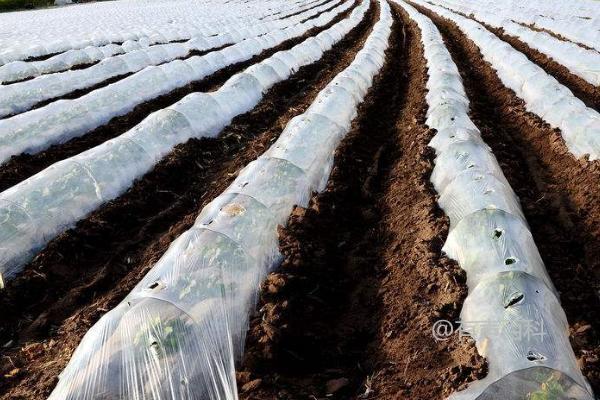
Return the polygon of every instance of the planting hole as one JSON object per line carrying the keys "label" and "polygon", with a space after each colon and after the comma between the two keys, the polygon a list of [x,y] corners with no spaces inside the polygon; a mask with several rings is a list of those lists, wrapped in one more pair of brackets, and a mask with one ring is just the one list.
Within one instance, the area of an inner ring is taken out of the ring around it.
{"label": "planting hole", "polygon": [[495,228],[497,229],[494,229],[493,236],[495,239],[499,239],[503,234],[504,233],[503,229],[499,228]]}
{"label": "planting hole", "polygon": [[164,284],[163,283],[159,281],[156,281],[154,282],[148,286],[148,289],[151,290],[158,289],[162,289],[164,288]]}
{"label": "planting hole", "polygon": [[505,265],[511,265],[515,264],[518,260],[514,257],[509,257],[505,259]]}
{"label": "planting hole", "polygon": [[512,294],[511,296],[508,300],[504,307],[506,309],[519,303],[524,299],[524,294],[519,292]]}
{"label": "planting hole", "polygon": [[539,353],[536,353],[532,351],[529,351],[527,355],[527,358],[528,360],[533,362],[542,361],[546,360],[546,357]]}

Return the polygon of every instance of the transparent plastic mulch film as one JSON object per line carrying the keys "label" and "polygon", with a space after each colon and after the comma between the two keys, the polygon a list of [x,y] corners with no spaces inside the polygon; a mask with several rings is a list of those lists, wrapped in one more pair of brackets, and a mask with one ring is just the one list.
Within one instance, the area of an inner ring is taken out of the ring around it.
{"label": "transparent plastic mulch film", "polygon": [[554,128],[559,128],[562,136],[569,151],[577,158],[588,156],[590,161],[600,158],[600,113],[593,108],[588,107],[567,88],[550,75],[542,68],[477,22],[444,8],[423,1],[417,0],[417,3],[429,8],[441,16],[454,22],[478,47],[483,57],[495,70],[502,83],[515,92],[518,97],[524,100],[526,109],[538,116]]}
{"label": "transparent plastic mulch film", "polygon": [[[249,111],[259,103],[265,93],[276,83],[285,80],[303,66],[314,62],[357,25],[364,17],[369,7],[369,0],[363,0],[351,13],[349,17],[289,50],[281,51],[261,62],[232,77],[216,91],[208,93],[192,93],[171,106],[153,113],[133,128],[120,136],[75,156],[57,163],[0,194],[0,238],[4,239],[1,246],[7,249],[0,257],[0,274],[5,280],[14,277],[21,269],[23,264],[50,240],[99,206],[123,193],[134,181],[148,171],[175,146],[194,137],[215,137],[236,116]],[[20,210],[36,222],[35,226],[24,224],[22,215],[15,210]],[[279,35],[299,35],[303,30]],[[333,18],[333,14],[323,13],[322,18]]]}
{"label": "transparent plastic mulch film", "polygon": [[[179,58],[186,58],[190,51],[205,51],[238,43],[250,38],[257,38],[271,31],[287,29],[300,24],[314,14],[330,6],[326,5],[306,13],[293,16],[286,20],[261,22],[246,28],[241,32],[234,29],[227,35],[219,35],[202,38],[193,39],[183,43],[171,43],[142,48],[103,59],[98,63],[87,68],[72,70],[40,76],[34,79],[9,85],[0,92],[0,117],[25,111],[41,101],[56,98],[79,89],[85,89],[111,78],[126,74],[138,72],[149,66],[154,66],[170,62]],[[348,8],[352,5],[346,2],[341,9]],[[252,42],[244,42],[244,47],[250,46]],[[225,49],[225,54],[233,49]],[[258,47],[258,52],[264,50]],[[233,62],[238,61],[233,57]],[[307,21],[307,25],[313,24]]]}
{"label": "transparent plastic mulch film", "polygon": [[[460,315],[459,330],[474,339],[479,353],[487,358],[489,368],[487,377],[450,396],[449,400],[501,399],[512,400],[593,400],[591,389],[581,372],[569,342],[567,320],[524,217],[517,197],[512,190],[491,150],[483,141],[477,128],[468,116],[469,104],[458,70],[443,42],[441,35],[432,21],[401,0],[396,0],[420,27],[428,72],[427,125],[437,131],[429,144],[437,152],[431,180],[439,196],[438,203],[450,219],[450,232],[442,250],[466,271],[469,292]],[[430,4],[417,1],[426,7]]]}
{"label": "transparent plastic mulch film", "polygon": [[509,11],[496,6],[497,2],[484,1],[467,3],[454,0],[435,0],[434,3],[465,15],[473,14],[476,19],[496,28],[502,28],[506,34],[517,37],[531,47],[552,58],[557,62],[568,68],[570,72],[578,76],[594,86],[600,85],[600,52],[593,50],[587,49],[569,41],[561,40],[544,31],[537,31],[528,27],[512,21],[509,16],[514,10]]}
{"label": "transparent plastic mulch film", "polygon": [[[298,14],[279,24],[281,29],[271,29],[260,24],[236,34],[237,43],[223,49],[181,60],[173,60],[157,66],[147,66],[134,74],[74,99],[55,101],[43,107],[31,110],[0,121],[0,163],[6,162],[11,156],[24,153],[33,154],[44,150],[55,144],[63,143],[107,123],[115,117],[124,115],[145,101],[149,101],[195,81],[201,80],[230,65],[248,60],[266,50],[281,44],[286,40],[299,37],[312,28],[321,27],[329,23],[338,15],[353,6],[350,2],[346,2],[304,22],[304,15]],[[90,68],[59,74],[46,75],[34,80],[7,86],[0,96],[0,108],[9,113],[15,111],[18,102],[13,101],[13,96],[30,98],[26,93],[31,93],[33,97],[46,96],[53,90],[61,90],[72,84],[87,86],[86,81],[80,74],[85,73],[96,79],[100,72],[110,76],[130,70],[125,58],[107,58]],[[170,44],[163,46],[154,46],[122,55],[130,58],[137,55],[151,63],[151,59],[168,60],[176,57],[165,51],[184,44]],[[203,46],[215,47],[224,40],[220,35],[209,38],[212,44],[199,44]],[[68,79],[63,83],[62,78],[73,77]]]}
{"label": "transparent plastic mulch film", "polygon": [[50,399],[236,399],[235,361],[241,359],[250,310],[255,306],[260,283],[281,258],[278,247],[277,225],[285,224],[295,205],[306,206],[312,193],[323,188],[329,174],[335,149],[349,129],[357,108],[384,62],[393,19],[387,2],[380,2],[381,15],[372,32],[350,66],[329,83],[306,112],[292,119],[268,151],[245,167],[225,191],[203,209],[191,229],[181,235],[123,302],[104,316],[86,335],[62,374]]}
{"label": "transparent plastic mulch film", "polygon": [[295,17],[294,13],[306,11],[311,12],[315,5],[308,1],[299,1],[292,4],[269,1],[230,2],[216,1],[190,2],[176,2],[160,0],[144,4],[126,1],[116,1],[109,5],[97,4],[81,7],[71,7],[59,10],[53,9],[38,10],[34,13],[4,14],[0,15],[0,23],[4,33],[0,38],[0,66],[8,65],[12,62],[22,62],[39,66],[39,62],[28,60],[34,57],[46,57],[57,54],[59,62],[68,62],[81,57],[79,50],[85,50],[88,56],[92,56],[90,49],[97,55],[93,48],[102,48],[106,46],[121,46],[125,52],[135,50],[137,45],[145,47],[183,41],[198,37],[212,37],[223,33],[225,27],[236,27],[241,30],[256,24]]}
{"label": "transparent plastic mulch film", "polygon": [[[145,37],[136,38],[136,40],[129,39],[119,44],[112,43],[106,44],[92,45],[79,49],[70,49],[49,58],[37,61],[12,61],[0,66],[0,83],[6,84],[46,74],[64,71],[76,66],[95,63],[114,56],[145,49],[154,65],[169,59],[184,56],[190,50],[204,51],[213,48],[235,43],[245,38],[276,29],[280,29],[316,15],[320,12],[337,4],[342,0],[336,0],[317,6],[310,3],[296,3],[291,7],[286,4],[275,4],[255,5],[256,18],[260,21],[243,19],[237,19],[221,24],[221,29],[215,34],[206,35],[198,30],[190,29],[180,24],[173,24],[180,30],[175,39],[188,41],[181,43],[158,43],[150,46],[151,42]],[[165,28],[159,27],[156,33],[167,35],[166,29],[173,29],[173,25]],[[202,18],[211,18],[203,14]]]}

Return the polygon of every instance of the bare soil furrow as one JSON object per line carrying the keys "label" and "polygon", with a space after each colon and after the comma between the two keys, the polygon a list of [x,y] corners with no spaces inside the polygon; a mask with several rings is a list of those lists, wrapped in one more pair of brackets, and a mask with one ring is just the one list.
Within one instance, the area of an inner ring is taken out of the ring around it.
{"label": "bare soil furrow", "polygon": [[325,191],[313,197],[308,208],[297,208],[281,233],[280,248],[285,257],[281,268],[271,274],[263,285],[258,315],[252,319],[245,361],[237,380],[244,400],[327,398],[440,400],[453,390],[480,375],[486,369],[471,344],[453,339],[436,343],[431,333],[432,323],[441,318],[455,321],[466,291],[463,272],[452,262],[441,255],[442,238],[447,232],[448,222],[435,203],[435,196],[428,182],[433,157],[426,145],[433,133],[424,127],[425,103],[425,67],[418,30],[399,9],[395,8],[396,21],[393,28],[392,45],[387,55],[387,63],[361,107],[352,129],[336,152],[335,165]]}
{"label": "bare soil furrow", "polygon": [[484,139],[492,148],[508,180],[518,196],[547,269],[558,290],[570,324],[570,339],[583,371],[597,393],[600,388],[600,324],[600,301],[598,296],[600,287],[600,197],[600,163],[577,160],[567,151],[559,131],[554,130],[536,116],[526,111],[523,102],[510,90],[503,86],[492,67],[484,61],[477,47],[452,23],[420,7],[424,13],[432,18],[442,33],[454,60],[458,65],[471,102],[471,117],[481,131]]}
{"label": "bare soil furrow", "polygon": [[[325,12],[327,12],[340,5],[341,3],[339,4],[333,4],[328,7],[320,12],[317,16]],[[303,23],[314,18],[315,18],[315,16],[311,16],[300,21],[300,23]],[[293,15],[297,15],[301,13],[301,12],[305,12],[307,10],[303,10],[303,11],[295,13],[291,15],[286,16],[284,19],[291,17]],[[316,7],[315,5],[314,7],[310,7],[312,8]],[[346,0],[349,1],[353,1],[351,0]]]}
{"label": "bare soil furrow", "polygon": [[264,151],[277,137],[289,120],[306,109],[319,91],[339,72],[348,65],[364,41],[374,22],[375,13],[372,6],[366,19],[317,63],[301,68],[292,78],[275,86],[252,112],[239,117],[216,139],[193,139],[178,147],[151,172],[138,181],[127,193],[92,214],[73,229],[58,237],[29,265],[21,276],[9,283],[0,300],[3,310],[9,310],[0,327],[1,342],[14,341],[3,352],[0,362],[0,373],[12,376],[0,382],[1,399],[42,399],[54,387],[57,377],[85,332],[94,322],[123,298],[163,253],[176,237],[190,227],[201,208],[224,190],[235,177],[238,171]]}
{"label": "bare soil furrow", "polygon": [[202,80],[193,82],[183,87],[139,105],[127,114],[111,119],[108,123],[93,130],[80,137],[74,138],[62,144],[55,145],[44,151],[34,154],[22,154],[12,157],[4,164],[0,166],[0,192],[26,179],[56,162],[80,153],[124,133],[138,124],[151,113],[171,105],[187,95],[196,92],[207,92],[216,90],[232,76],[242,71],[248,67],[269,57],[279,51],[288,49],[315,35],[347,17],[353,8],[337,16],[333,21],[322,28],[313,28],[301,37],[289,40],[274,48],[267,50],[247,61],[229,66]]}

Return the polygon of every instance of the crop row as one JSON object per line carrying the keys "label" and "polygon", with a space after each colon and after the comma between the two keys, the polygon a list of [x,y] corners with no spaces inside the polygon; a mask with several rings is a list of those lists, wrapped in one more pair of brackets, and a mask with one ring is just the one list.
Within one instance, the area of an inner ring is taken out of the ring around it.
{"label": "crop row", "polygon": [[553,127],[559,128],[569,150],[577,157],[588,155],[590,160],[597,160],[600,156],[600,114],[593,109],[588,107],[567,88],[520,52],[500,39],[477,22],[450,11],[444,8],[420,1],[416,2],[428,8],[454,22],[479,48],[485,60],[489,62],[496,71],[503,83],[525,101],[527,110],[537,115]]}
{"label": "crop row", "polygon": [[126,114],[142,103],[204,78],[233,64],[248,60],[265,50],[274,48],[287,40],[300,37],[312,28],[326,26],[340,13],[348,9],[352,4],[345,3],[321,14],[317,17],[284,29],[273,30],[263,35],[246,39],[220,50],[210,52],[202,56],[194,56],[184,60],[176,60],[158,66],[148,67],[126,78],[72,100],[60,100],[43,107],[5,119],[0,121],[0,142],[3,146],[0,152],[0,162],[4,162],[13,155],[39,152],[57,143],[61,143],[105,124],[114,117]]}
{"label": "crop row", "polygon": [[456,260],[466,272],[469,291],[461,313],[461,325],[476,340],[478,352],[488,360],[488,376],[449,398],[455,400],[511,398],[545,398],[551,388],[560,387],[560,393],[574,399],[592,400],[591,390],[579,368],[567,336],[568,324],[556,291],[548,275],[522,212],[518,199],[506,179],[490,148],[483,142],[479,130],[469,117],[469,102],[457,67],[445,46],[441,35],[432,21],[407,4],[400,3],[421,28],[424,53],[428,66],[427,125],[437,131],[430,143],[436,154],[431,181],[439,195],[438,204],[450,219],[450,231],[443,249],[448,256]]}
{"label": "crop row", "polygon": [[[320,13],[329,6],[325,5],[283,20],[264,22],[250,26],[245,26],[240,29],[236,26],[224,26],[223,35],[194,38],[184,43],[173,43],[148,47],[105,59],[99,63],[88,68],[47,75],[28,81],[11,85],[0,92],[0,117],[20,113],[45,100],[56,98],[79,89],[91,87],[110,78],[140,71],[149,66],[162,65],[176,59],[185,58],[191,51],[203,52],[225,46],[239,43],[245,39],[254,38],[260,42],[260,36],[270,32],[281,31],[285,34],[304,27],[323,21],[323,17],[314,19],[302,25],[302,21]],[[235,54],[239,46],[223,50],[224,55]],[[352,3],[348,2],[337,8],[341,11],[350,7]],[[246,41],[241,46],[251,48],[251,43]]]}
{"label": "crop row", "polygon": [[[368,7],[366,0],[349,17],[288,51],[283,51],[231,78],[218,90],[212,93],[195,93],[185,97],[170,107],[152,114],[137,126],[115,139],[56,164],[0,194],[2,220],[0,224],[0,236],[2,240],[1,272],[7,278],[12,277],[23,263],[27,260],[43,245],[91,211],[126,190],[134,180],[146,172],[175,146],[193,137],[214,136],[236,116],[252,109],[261,98],[263,93],[275,83],[284,80],[301,66],[315,61],[327,49],[342,38],[350,29],[359,23]],[[280,31],[270,36],[262,36],[263,41],[282,41],[286,38]],[[248,52],[253,50],[246,45],[240,48]],[[302,34],[307,28],[295,32]],[[330,18],[323,13],[322,18]]]}
{"label": "crop row", "polygon": [[[307,111],[291,120],[278,139],[264,154],[244,168],[229,188],[204,208],[191,229],[180,236],[127,298],[88,332],[60,379],[57,387],[50,398],[85,399],[101,396],[135,398],[152,394],[162,397],[216,399],[237,397],[234,362],[240,359],[250,311],[255,304],[259,283],[279,260],[277,226],[285,223],[294,205],[306,205],[312,192],[322,190],[331,170],[335,148],[349,129],[357,108],[384,62],[392,20],[388,3],[381,2],[381,17],[354,61],[322,90]],[[358,23],[368,3],[364,2],[351,18]],[[316,36],[313,41],[327,40],[328,34]],[[306,52],[307,46],[300,46],[299,52]]]}
{"label": "crop row", "polygon": [[[4,38],[0,40],[0,65],[13,61],[24,60],[34,57],[42,57],[73,49],[81,49],[91,45],[100,46],[112,43],[123,43],[128,40],[143,41],[149,44],[157,44],[189,39],[202,36],[209,36],[220,33],[223,25],[238,24],[250,26],[258,19],[272,13],[273,6],[281,8],[281,4],[273,1],[263,2],[231,2],[224,4],[217,2],[208,2],[189,4],[182,2],[156,1],[153,6],[122,2],[113,5],[92,4],[76,8],[65,14],[61,9],[24,14],[17,19],[11,19],[10,14],[0,15],[0,25],[5,33]],[[307,3],[301,0],[300,4]]]}
{"label": "crop row", "polygon": [[584,48],[572,42],[561,40],[544,31],[536,31],[528,27],[509,20],[504,16],[490,12],[485,3],[472,2],[467,5],[454,1],[443,0],[435,3],[465,15],[474,14],[475,18],[495,28],[501,28],[508,34],[518,38],[529,46],[545,54],[565,66],[573,73],[595,86],[600,85],[600,71],[597,67],[600,63],[600,52]]}
{"label": "crop row", "polygon": [[[9,83],[51,73],[64,71],[76,66],[85,65],[109,59],[116,55],[142,50],[146,51],[137,53],[137,58],[128,62],[128,57],[117,58],[127,65],[110,68],[90,69],[85,73],[66,74],[54,75],[55,85],[59,83],[61,90],[50,88],[52,80],[39,81],[33,87],[40,87],[45,91],[51,89],[51,93],[44,94],[42,98],[51,98],[75,89],[85,87],[117,75],[136,71],[148,65],[154,65],[186,56],[190,51],[203,51],[235,43],[246,38],[266,33],[270,30],[281,29],[316,15],[325,8],[330,7],[338,1],[334,1],[316,8],[311,4],[289,10],[284,14],[280,13],[271,16],[272,8],[258,10],[269,14],[263,18],[257,18],[261,22],[250,24],[246,20],[223,23],[219,32],[215,35],[179,36],[152,40],[145,37],[138,40],[128,40],[120,44],[109,44],[101,46],[88,46],[82,49],[72,49],[40,61],[13,61],[0,67],[0,83]],[[32,86],[18,86],[18,92],[31,90]],[[35,104],[36,100],[31,99],[30,103]],[[294,14],[288,18],[287,14]],[[187,41],[178,43],[182,39]],[[13,109],[11,113],[17,112]]]}
{"label": "crop row", "polygon": [[600,7],[596,1],[578,2],[576,5],[555,0],[546,2],[537,0],[525,3],[517,1],[496,2],[487,0],[476,0],[468,4],[478,3],[491,13],[512,21],[548,31],[565,39],[588,47],[600,52],[600,20],[598,16],[600,12]]}

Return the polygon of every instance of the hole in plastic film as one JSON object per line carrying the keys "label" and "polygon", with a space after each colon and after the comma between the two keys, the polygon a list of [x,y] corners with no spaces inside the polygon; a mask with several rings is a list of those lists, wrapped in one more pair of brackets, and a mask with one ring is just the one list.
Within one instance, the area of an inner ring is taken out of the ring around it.
{"label": "hole in plastic film", "polygon": [[546,360],[546,357],[543,355],[539,353],[536,353],[532,351],[529,351],[527,355],[527,359],[530,361],[534,362],[538,361],[542,361]]}
{"label": "hole in plastic film", "polygon": [[512,265],[516,263],[518,261],[517,258],[513,257],[507,257],[505,260],[505,265]]}
{"label": "hole in plastic film", "polygon": [[506,309],[519,303],[524,299],[524,294],[519,292],[515,293],[509,298],[509,299],[507,303],[504,307]]}
{"label": "hole in plastic film", "polygon": [[504,231],[504,230],[500,228],[495,228],[493,232],[493,237],[496,239],[498,239],[503,235]]}

